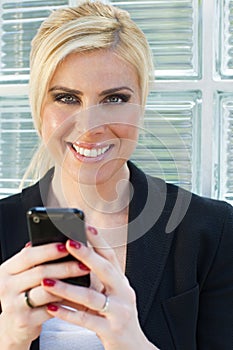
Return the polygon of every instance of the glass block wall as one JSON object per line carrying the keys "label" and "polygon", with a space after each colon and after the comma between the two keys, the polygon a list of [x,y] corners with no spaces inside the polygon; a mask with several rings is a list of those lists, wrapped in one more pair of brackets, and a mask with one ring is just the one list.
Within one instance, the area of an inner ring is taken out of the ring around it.
{"label": "glass block wall", "polygon": [[[146,1],[112,0],[111,3],[129,11],[132,17],[146,34],[151,46],[155,67],[155,82],[148,99],[144,124],[140,133],[139,144],[132,159],[147,172],[200,194],[232,201],[233,173],[232,149],[233,145],[231,134],[233,94],[232,80],[233,76],[232,19],[233,1],[228,0],[160,0]],[[0,197],[16,192],[21,177],[28,163],[38,138],[33,129],[27,97],[30,42],[42,20],[54,9],[68,5],[75,5],[76,0],[50,0],[18,1],[0,0],[0,88],[1,92],[0,105]]]}
{"label": "glass block wall", "polygon": [[216,131],[215,137],[218,146],[215,150],[216,154],[215,155],[216,162],[215,167],[215,196],[218,198],[223,198],[228,201],[233,203],[233,93],[223,92],[217,92],[215,97],[217,106],[216,115]]}
{"label": "glass block wall", "polygon": [[30,43],[36,32],[42,20],[48,16],[51,10],[63,5],[67,5],[69,1],[61,0],[36,1],[38,0],[30,1],[17,1],[1,0],[0,4],[1,4],[0,12],[1,16],[0,34],[1,38],[0,44],[1,52],[0,58],[1,66],[1,81],[7,83],[10,81],[28,81],[29,67],[29,63]]}
{"label": "glass block wall", "polygon": [[201,54],[200,45],[200,40],[201,28],[198,24],[201,16],[201,8],[199,0],[188,0],[184,1],[178,0],[172,0],[136,1],[117,1],[113,0],[111,2],[130,12],[131,16],[145,33],[150,43],[153,54],[156,71],[156,79],[192,79],[201,77],[201,69],[200,58]]}
{"label": "glass block wall", "polygon": [[[233,0],[218,0],[216,8],[216,14],[219,19],[218,24],[216,35],[216,58],[215,63],[216,77],[219,77],[219,79],[233,79]],[[218,45],[219,42],[222,45]]]}
{"label": "glass block wall", "polygon": [[20,184],[21,179],[33,153],[36,147],[37,141],[36,133],[32,123],[28,100],[27,96],[3,96],[0,97],[0,186],[0,196],[3,197],[6,195],[15,193]]}
{"label": "glass block wall", "polygon": [[201,91],[171,92],[159,92],[153,91],[150,95],[148,100],[144,123],[140,134],[138,146],[135,153],[132,158],[140,167],[150,174],[162,178],[171,183],[178,184],[183,187],[190,190],[195,188],[197,192],[200,188],[200,176],[199,172],[200,168],[195,166],[200,164],[200,150],[201,142],[199,130],[201,126],[200,120],[201,110]]}

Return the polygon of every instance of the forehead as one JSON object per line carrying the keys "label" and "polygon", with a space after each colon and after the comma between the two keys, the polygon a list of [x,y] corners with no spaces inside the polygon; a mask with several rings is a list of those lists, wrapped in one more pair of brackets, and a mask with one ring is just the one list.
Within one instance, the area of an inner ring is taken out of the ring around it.
{"label": "forehead", "polygon": [[133,65],[127,62],[118,56],[113,51],[103,50],[96,50],[91,52],[73,53],[68,55],[57,67],[51,80],[49,85],[62,84],[66,86],[70,84],[77,85],[94,83],[99,85],[110,84],[114,86],[119,84],[121,85],[130,84],[139,85],[138,73],[137,72]]}

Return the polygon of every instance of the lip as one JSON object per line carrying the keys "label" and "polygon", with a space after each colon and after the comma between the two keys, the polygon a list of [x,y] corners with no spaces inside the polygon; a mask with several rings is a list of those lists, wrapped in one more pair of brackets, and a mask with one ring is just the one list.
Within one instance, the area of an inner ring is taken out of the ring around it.
{"label": "lip", "polygon": [[81,161],[82,162],[87,162],[89,163],[101,161],[104,157],[105,158],[114,145],[112,144],[100,144],[84,143],[74,142],[76,143],[67,142],[67,144],[69,148],[75,157],[77,159]]}

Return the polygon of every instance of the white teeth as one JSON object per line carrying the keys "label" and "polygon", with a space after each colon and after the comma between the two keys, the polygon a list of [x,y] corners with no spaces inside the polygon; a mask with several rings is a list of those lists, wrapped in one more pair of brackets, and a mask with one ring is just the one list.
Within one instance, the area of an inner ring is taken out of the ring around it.
{"label": "white teeth", "polygon": [[84,156],[89,157],[91,153],[92,152],[88,149],[84,149]]}
{"label": "white teeth", "polygon": [[97,155],[97,150],[96,149],[92,149],[90,153],[91,157],[96,157]]}
{"label": "white teeth", "polygon": [[[77,152],[81,154],[82,156],[84,153],[84,149],[80,147],[80,149],[77,145]],[[78,150],[79,148],[79,152]]]}
{"label": "white teeth", "polygon": [[105,153],[110,147],[111,146],[106,146],[106,147],[95,149],[97,148],[89,149],[85,148],[77,146],[78,145],[73,144],[73,147],[76,151],[78,153],[81,155],[84,155],[86,157],[91,157],[93,158]]}

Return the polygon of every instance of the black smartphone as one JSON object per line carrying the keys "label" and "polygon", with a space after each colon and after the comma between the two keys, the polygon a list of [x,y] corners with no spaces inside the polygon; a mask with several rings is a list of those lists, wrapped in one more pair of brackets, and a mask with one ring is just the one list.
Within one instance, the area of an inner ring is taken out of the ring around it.
{"label": "black smartphone", "polygon": [[[69,239],[79,241],[86,245],[86,240],[84,214],[81,210],[74,208],[61,208],[39,207],[32,207],[27,212],[27,220],[30,240],[33,246],[43,245],[49,243],[61,242],[65,243]],[[63,280],[66,282],[77,285],[88,287],[90,286],[90,274],[78,277],[71,277]],[[76,259],[70,254],[63,258],[45,263],[64,262]]]}

